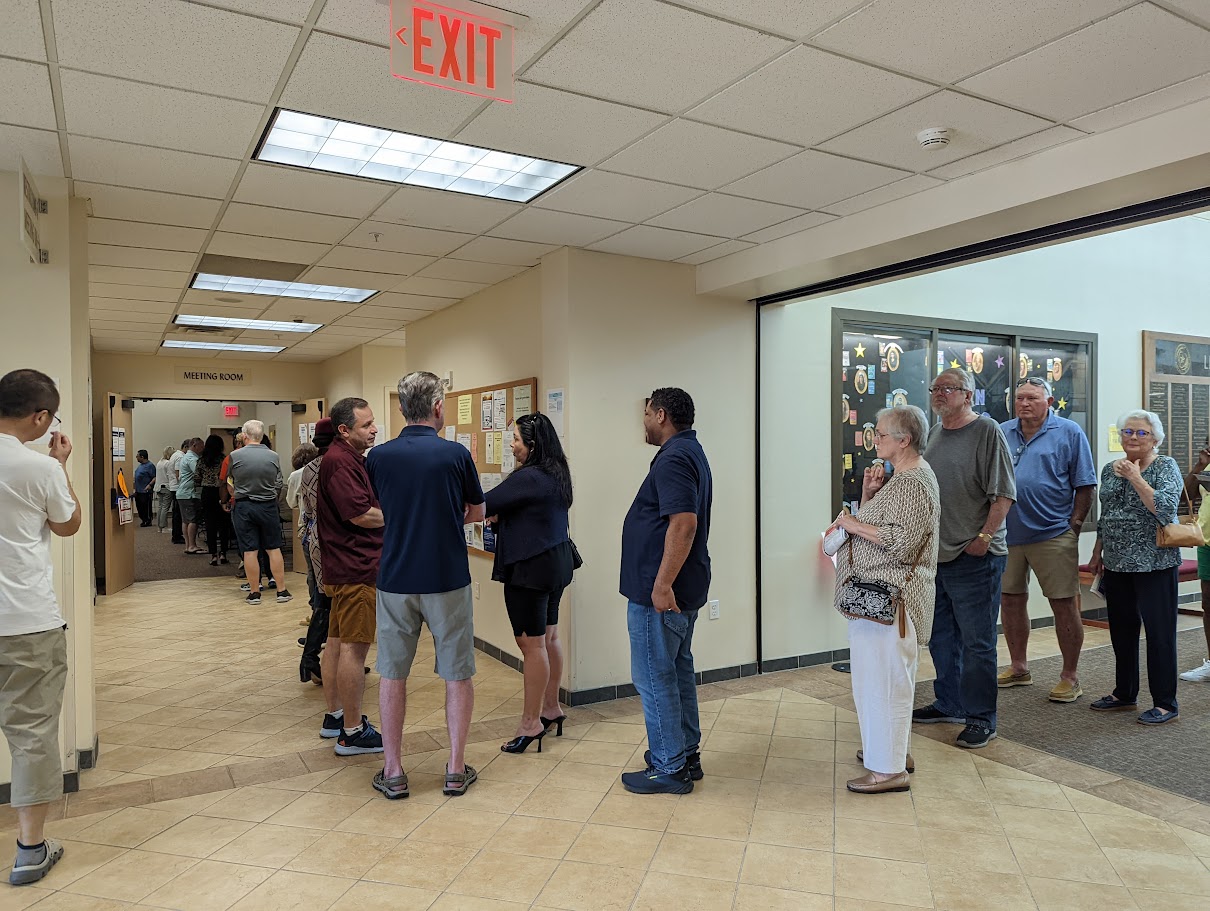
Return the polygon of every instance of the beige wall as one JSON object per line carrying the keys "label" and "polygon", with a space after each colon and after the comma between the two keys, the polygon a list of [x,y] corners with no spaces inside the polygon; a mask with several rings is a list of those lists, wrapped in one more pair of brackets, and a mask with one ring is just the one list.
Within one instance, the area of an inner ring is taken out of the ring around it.
{"label": "beige wall", "polygon": [[370,345],[362,347],[362,397],[369,402],[374,413],[379,429],[378,442],[384,442],[390,438],[391,416],[390,393],[397,388],[398,380],[408,371],[405,347]]}
{"label": "beige wall", "polygon": [[325,414],[331,403],[346,397],[363,397],[362,347],[359,346],[320,363],[318,372],[321,380],[321,393],[325,399]]}
{"label": "beige wall", "polygon": [[[156,398],[213,399],[217,400],[296,401],[321,396],[325,393],[322,372],[314,364],[282,362],[278,363],[253,359],[193,359],[188,356],[142,355],[92,351],[93,386],[99,391]],[[174,377],[178,366],[244,371],[250,382],[235,384],[180,383]]]}
{"label": "beige wall", "polygon": [[[206,437],[209,427],[239,428],[245,421],[258,417],[258,402],[232,399],[203,401],[193,401],[166,399],[155,399],[151,401],[136,400],[132,423],[134,440],[127,443],[128,447],[147,450],[151,461],[158,462],[165,446],[178,447],[183,439],[193,436]],[[223,416],[224,403],[239,405],[239,417],[227,418]],[[227,449],[232,448],[230,439],[224,436]]]}

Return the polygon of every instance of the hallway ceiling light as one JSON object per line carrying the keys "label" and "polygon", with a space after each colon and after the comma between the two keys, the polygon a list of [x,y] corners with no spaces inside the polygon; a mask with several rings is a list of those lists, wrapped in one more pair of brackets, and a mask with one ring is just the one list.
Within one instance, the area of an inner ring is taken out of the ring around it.
{"label": "hallway ceiling light", "polygon": [[240,293],[308,299],[360,303],[377,294],[376,290],[350,288],[295,282],[275,281],[242,277],[197,273],[190,285],[192,289],[236,292]]}
{"label": "hallway ceiling light", "polygon": [[286,110],[278,109],[255,155],[255,160],[526,203],[582,168],[577,166],[429,138]]}
{"label": "hallway ceiling light", "polygon": [[205,316],[178,314],[173,321],[178,325],[241,329],[251,329],[265,331],[309,333],[320,329],[325,324],[319,323],[267,320],[244,318]]}
{"label": "hallway ceiling light", "polygon": [[247,344],[186,341],[174,339],[166,339],[161,342],[163,348],[197,349],[264,353],[278,353],[285,350],[285,346]]}

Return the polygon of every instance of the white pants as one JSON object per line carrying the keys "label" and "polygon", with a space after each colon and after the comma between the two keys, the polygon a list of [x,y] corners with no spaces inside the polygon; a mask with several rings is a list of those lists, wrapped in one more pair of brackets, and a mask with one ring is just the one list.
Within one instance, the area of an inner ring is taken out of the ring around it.
{"label": "white pants", "polygon": [[852,689],[861,732],[864,764],[868,770],[884,774],[904,772],[910,739],[915,682],[919,656],[919,648],[910,614],[906,619],[906,635],[901,639],[897,622],[888,626],[861,619],[850,620],[848,626]]}

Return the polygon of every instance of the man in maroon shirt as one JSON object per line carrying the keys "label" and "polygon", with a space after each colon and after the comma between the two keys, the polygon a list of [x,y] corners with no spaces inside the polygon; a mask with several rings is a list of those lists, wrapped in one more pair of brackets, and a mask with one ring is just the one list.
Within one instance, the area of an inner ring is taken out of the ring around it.
{"label": "man in maroon shirt", "polygon": [[321,462],[317,503],[317,527],[323,567],[325,593],[332,599],[329,632],[321,659],[321,674],[326,688],[335,687],[335,704],[329,694],[329,712],[324,719],[320,736],[337,739],[335,754],[348,755],[383,752],[382,737],[361,712],[364,689],[364,663],[376,631],[376,581],[382,545],[383,515],[370,483],[363,455],[374,443],[376,432],[373,413],[363,398],[345,398],[335,403],[328,414],[337,434]]}

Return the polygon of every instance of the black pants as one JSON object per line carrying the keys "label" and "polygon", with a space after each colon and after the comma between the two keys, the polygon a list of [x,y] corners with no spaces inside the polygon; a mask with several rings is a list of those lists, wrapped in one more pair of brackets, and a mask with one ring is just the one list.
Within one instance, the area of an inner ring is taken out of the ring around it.
{"label": "black pants", "polygon": [[181,544],[185,543],[182,525],[182,519],[178,500],[173,491],[172,496],[172,542]]}
{"label": "black pants", "polygon": [[135,503],[138,514],[143,525],[147,525],[151,524],[152,516],[152,500],[153,494],[149,492],[135,492]]}
{"label": "black pants", "polygon": [[1173,568],[1148,572],[1116,572],[1105,570],[1103,581],[1111,639],[1116,661],[1116,684],[1113,694],[1116,699],[1130,703],[1137,702],[1140,686],[1139,661],[1140,626],[1146,629],[1146,655],[1150,694],[1155,706],[1171,711],[1177,711],[1177,648],[1176,641],[1179,568]]}
{"label": "black pants", "polygon": [[201,487],[201,498],[209,552],[211,556],[226,555],[230,549],[233,536],[230,515],[222,508],[219,490],[217,487]]}

